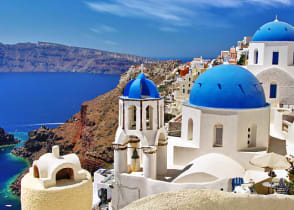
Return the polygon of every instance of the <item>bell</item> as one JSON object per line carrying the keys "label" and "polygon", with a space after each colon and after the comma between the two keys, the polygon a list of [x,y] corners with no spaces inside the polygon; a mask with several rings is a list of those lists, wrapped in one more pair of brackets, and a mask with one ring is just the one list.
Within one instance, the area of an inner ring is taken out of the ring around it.
{"label": "bell", "polygon": [[139,158],[136,148],[135,148],[131,157],[133,159],[139,159]]}

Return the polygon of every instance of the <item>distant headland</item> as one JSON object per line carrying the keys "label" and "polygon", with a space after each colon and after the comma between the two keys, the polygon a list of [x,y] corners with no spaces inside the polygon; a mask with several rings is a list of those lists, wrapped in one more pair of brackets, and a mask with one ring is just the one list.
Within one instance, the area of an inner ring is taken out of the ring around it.
{"label": "distant headland", "polygon": [[0,128],[0,147],[13,145],[18,143],[20,142],[17,138],[16,140],[12,134],[10,134],[6,133],[3,128]]}
{"label": "distant headland", "polygon": [[132,65],[157,63],[159,60],[151,58],[137,56],[133,55],[109,52],[107,51],[69,46],[54,43],[42,42],[34,43],[0,44],[0,72],[76,72],[89,73],[112,74],[119,74],[123,73]]}

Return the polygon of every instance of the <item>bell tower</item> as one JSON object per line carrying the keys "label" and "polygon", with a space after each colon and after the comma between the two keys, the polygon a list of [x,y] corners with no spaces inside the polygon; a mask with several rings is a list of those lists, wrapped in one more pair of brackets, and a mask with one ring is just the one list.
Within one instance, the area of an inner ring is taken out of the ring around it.
{"label": "bell tower", "polygon": [[164,99],[160,95],[154,82],[146,78],[146,76],[142,73],[137,76],[137,78],[130,81],[125,87],[123,95],[119,99],[119,125],[116,134],[115,141],[113,145],[116,154],[114,158],[115,166],[115,173],[117,177],[121,173],[143,172],[144,177],[149,178],[156,179],[156,175],[165,174],[167,166],[166,151],[167,142],[166,131],[164,127]]}

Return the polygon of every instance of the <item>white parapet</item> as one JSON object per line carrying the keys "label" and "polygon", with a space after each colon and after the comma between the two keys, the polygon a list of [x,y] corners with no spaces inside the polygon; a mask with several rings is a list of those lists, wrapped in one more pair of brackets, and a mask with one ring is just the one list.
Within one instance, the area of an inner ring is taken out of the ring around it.
{"label": "white parapet", "polygon": [[156,178],[156,154],[157,150],[156,147],[152,146],[148,147],[143,148],[143,173],[145,178],[157,179]]}
{"label": "white parapet", "polygon": [[114,152],[114,171],[115,175],[119,175],[121,173],[126,173],[128,172],[127,157],[127,145],[115,144],[113,144]]}
{"label": "white parapet", "polygon": [[167,141],[163,141],[165,142],[160,142],[158,143],[157,152],[157,174],[160,175],[165,175],[167,172]]}

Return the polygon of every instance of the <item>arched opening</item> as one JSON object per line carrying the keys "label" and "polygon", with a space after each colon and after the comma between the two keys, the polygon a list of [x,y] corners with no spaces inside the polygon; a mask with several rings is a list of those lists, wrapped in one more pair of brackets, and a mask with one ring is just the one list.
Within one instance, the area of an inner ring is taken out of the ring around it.
{"label": "arched opening", "polygon": [[273,52],[272,63],[274,65],[278,65],[279,61],[279,52]]}
{"label": "arched opening", "polygon": [[247,141],[248,145],[248,149],[250,147],[256,147],[256,137],[257,131],[257,127],[255,124],[253,125],[249,128],[248,129],[248,143]]}
{"label": "arched opening", "polygon": [[270,85],[270,98],[276,98],[277,96],[277,84],[274,82],[273,81]]}
{"label": "arched opening", "polygon": [[193,120],[190,118],[188,121],[188,130],[187,139],[189,140],[193,140]]}
{"label": "arched opening", "polygon": [[258,51],[257,48],[254,52],[254,64],[258,64]]}
{"label": "arched opening", "polygon": [[153,128],[153,110],[152,106],[148,105],[146,108],[146,129],[148,130],[152,130]]}
{"label": "arched opening", "polygon": [[129,121],[128,126],[129,130],[136,130],[136,118],[137,120],[136,113],[136,106],[133,106],[133,105],[129,107],[128,110],[128,117]]}
{"label": "arched opening", "polygon": [[63,179],[73,179],[73,173],[74,175],[73,170],[72,168],[64,168],[62,169],[56,173],[56,181]]}
{"label": "arched opening", "polygon": [[37,166],[35,165],[33,168],[34,177],[37,178],[39,178],[39,171]]}
{"label": "arched opening", "polygon": [[213,146],[216,147],[222,147],[223,145],[223,125],[219,124],[218,124],[214,126],[214,142]]}
{"label": "arched opening", "polygon": [[128,162],[128,172],[136,172],[141,170],[142,155],[141,152],[140,139],[136,136],[128,136],[128,149],[127,147],[128,152],[128,156],[127,160]]}

